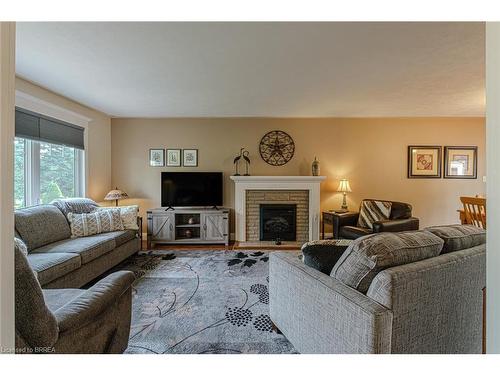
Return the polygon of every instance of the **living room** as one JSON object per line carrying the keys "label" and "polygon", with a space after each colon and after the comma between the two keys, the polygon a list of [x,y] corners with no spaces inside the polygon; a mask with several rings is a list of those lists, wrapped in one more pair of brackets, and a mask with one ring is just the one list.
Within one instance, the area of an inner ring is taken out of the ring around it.
{"label": "living room", "polygon": [[15,237],[9,256],[15,269],[2,261],[2,299],[2,317],[15,317],[15,329],[2,325],[2,348],[13,342],[15,353],[242,354],[402,353],[474,354],[499,352],[493,314],[499,303],[487,269],[497,258],[488,254],[491,235],[485,228],[498,220],[489,206],[496,195],[489,182],[495,178],[486,95],[489,39],[498,38],[496,24],[469,22],[2,22],[2,92],[11,95],[2,102],[2,136],[14,141],[1,149],[14,167],[1,166],[14,185],[4,196],[14,203],[2,207],[2,247]]}

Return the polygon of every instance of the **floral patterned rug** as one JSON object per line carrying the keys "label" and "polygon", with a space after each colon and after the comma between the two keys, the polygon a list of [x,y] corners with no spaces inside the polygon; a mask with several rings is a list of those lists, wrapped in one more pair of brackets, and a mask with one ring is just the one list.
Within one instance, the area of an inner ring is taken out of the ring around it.
{"label": "floral patterned rug", "polygon": [[269,315],[268,270],[268,252],[260,251],[205,251],[152,251],[140,253],[121,264],[119,268],[133,271],[138,278],[133,285],[133,299],[132,322],[129,344],[126,353],[161,353],[168,354],[179,353],[183,354],[196,353],[297,353],[284,336],[273,331]]}

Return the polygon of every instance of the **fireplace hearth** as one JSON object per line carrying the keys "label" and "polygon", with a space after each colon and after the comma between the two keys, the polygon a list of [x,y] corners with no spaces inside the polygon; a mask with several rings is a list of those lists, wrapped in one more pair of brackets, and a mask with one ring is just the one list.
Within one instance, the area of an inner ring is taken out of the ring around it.
{"label": "fireplace hearth", "polygon": [[282,241],[296,241],[296,226],[297,208],[296,204],[260,204],[260,241],[274,241],[278,243]]}

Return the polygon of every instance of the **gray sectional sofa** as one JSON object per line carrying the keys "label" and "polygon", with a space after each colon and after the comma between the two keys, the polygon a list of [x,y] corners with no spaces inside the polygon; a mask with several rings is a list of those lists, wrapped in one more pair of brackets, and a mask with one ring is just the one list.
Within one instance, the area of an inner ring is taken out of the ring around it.
{"label": "gray sectional sofa", "polygon": [[34,270],[43,289],[68,288],[80,288],[130,256],[140,250],[140,240],[136,231],[128,230],[105,233],[87,237],[71,238],[70,225],[62,211],[54,205],[47,204],[16,210],[15,215],[15,222],[16,236],[26,244],[28,251],[27,258],[30,266]]}
{"label": "gray sectional sofa", "polygon": [[[347,249],[339,247],[325,248],[320,251],[341,251],[331,272],[325,272],[320,264],[315,268],[306,265],[295,253],[275,252],[270,255],[269,303],[271,320],[300,353],[482,353],[482,291],[485,286],[485,231],[467,226],[448,226],[416,232],[377,234],[355,240]],[[401,244],[407,248],[401,251]],[[331,262],[331,256],[325,260]]]}

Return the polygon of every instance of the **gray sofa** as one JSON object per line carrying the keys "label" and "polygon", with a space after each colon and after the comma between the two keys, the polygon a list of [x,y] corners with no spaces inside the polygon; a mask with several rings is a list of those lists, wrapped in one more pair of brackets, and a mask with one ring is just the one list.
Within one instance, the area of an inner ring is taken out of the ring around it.
{"label": "gray sofa", "polygon": [[121,353],[127,348],[130,330],[131,312],[131,286],[135,278],[132,272],[128,271],[115,272],[101,280],[87,290],[71,289],[54,289],[42,290],[38,281],[23,252],[16,245],[15,252],[15,288],[16,352],[21,354],[26,353],[73,353],[77,354],[92,353]]}
{"label": "gray sofa", "polygon": [[32,269],[36,272],[38,280],[44,289],[63,288],[80,288],[133,254],[140,250],[140,241],[136,231],[128,230],[105,233],[87,237],[71,238],[70,226],[65,216],[59,208],[51,204],[47,204],[16,210],[15,215],[15,222],[16,236],[23,240],[28,249],[28,261]]}
{"label": "gray sofa", "polygon": [[[270,257],[270,316],[275,325],[301,353],[482,353],[482,290],[485,286],[485,234],[471,238],[465,235],[461,237],[447,234],[448,229],[438,230],[432,232],[444,238],[441,254],[425,259],[380,270],[369,284],[368,291],[364,293],[332,276],[304,264],[297,254],[281,252],[272,253]],[[399,234],[382,234],[371,236],[395,236]],[[338,262],[346,262],[344,253]],[[453,233],[465,230],[453,228]]]}

